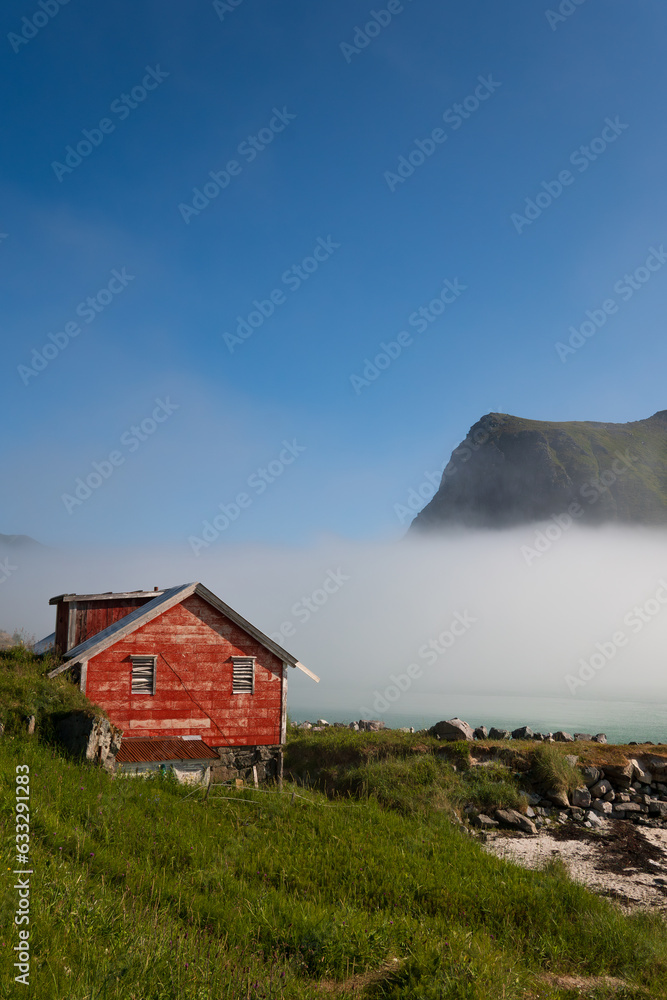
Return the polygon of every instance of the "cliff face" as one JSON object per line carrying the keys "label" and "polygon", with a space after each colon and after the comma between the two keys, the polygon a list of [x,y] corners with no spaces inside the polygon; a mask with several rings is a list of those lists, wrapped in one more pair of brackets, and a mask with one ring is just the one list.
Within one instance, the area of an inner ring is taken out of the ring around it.
{"label": "cliff face", "polygon": [[411,531],[443,528],[454,525],[473,527],[503,527],[543,520],[569,511],[582,522],[593,523],[615,522],[648,525],[667,524],[667,409],[645,420],[621,424],[589,422],[540,422],[492,412],[472,426],[465,440],[455,449],[444,471],[437,494],[412,522]]}

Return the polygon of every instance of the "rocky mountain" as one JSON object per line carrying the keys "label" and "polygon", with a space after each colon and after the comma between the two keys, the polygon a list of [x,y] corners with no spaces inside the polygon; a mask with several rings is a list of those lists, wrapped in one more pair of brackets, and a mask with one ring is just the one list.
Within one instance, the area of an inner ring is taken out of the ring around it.
{"label": "rocky mountain", "polygon": [[499,413],[489,413],[472,426],[464,441],[455,449],[445,469],[436,495],[412,522],[411,531],[435,529],[456,525],[496,528],[544,520],[567,514],[588,524],[613,522],[649,525],[667,524],[667,409],[643,420],[621,424],[592,422],[551,422],[530,420]]}

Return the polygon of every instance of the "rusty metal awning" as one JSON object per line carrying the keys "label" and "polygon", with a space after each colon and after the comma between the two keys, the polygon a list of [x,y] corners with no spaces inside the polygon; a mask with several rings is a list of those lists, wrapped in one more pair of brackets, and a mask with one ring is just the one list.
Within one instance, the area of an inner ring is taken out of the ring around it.
{"label": "rusty metal awning", "polygon": [[174,738],[170,739],[132,738],[123,740],[115,761],[120,764],[125,763],[161,762],[185,760],[219,760],[218,754],[202,740],[183,740]]}

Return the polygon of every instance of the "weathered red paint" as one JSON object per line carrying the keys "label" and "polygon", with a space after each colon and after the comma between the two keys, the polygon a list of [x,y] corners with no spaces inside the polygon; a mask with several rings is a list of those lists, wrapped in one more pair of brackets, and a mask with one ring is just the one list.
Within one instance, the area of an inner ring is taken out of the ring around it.
{"label": "weathered red paint", "polygon": [[122,598],[112,597],[99,600],[78,600],[72,601],[60,600],[57,605],[55,638],[54,643],[57,651],[63,653],[78,645],[151,600],[152,595],[142,597]]}
{"label": "weathered red paint", "polygon": [[[127,736],[158,738],[198,735],[210,746],[276,745],[280,743],[282,705],[285,696],[282,661],[224,615],[197,595],[193,594],[89,660],[86,673],[85,692],[90,699],[104,708],[112,721]],[[131,654],[157,655],[155,695],[131,695]],[[232,694],[233,656],[255,656],[255,694]]]}

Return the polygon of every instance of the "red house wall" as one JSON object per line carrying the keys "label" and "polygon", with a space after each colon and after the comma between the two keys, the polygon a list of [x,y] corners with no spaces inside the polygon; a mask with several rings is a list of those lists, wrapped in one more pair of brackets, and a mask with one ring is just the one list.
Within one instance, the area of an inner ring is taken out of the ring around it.
{"label": "red house wall", "polygon": [[[55,646],[61,653],[78,645],[151,600],[151,595],[141,598],[126,598],[110,600],[88,601],[62,601],[57,605],[56,618]],[[70,615],[74,617],[73,636],[72,642],[68,643],[69,623]]]}
{"label": "red house wall", "polygon": [[[160,737],[198,735],[210,746],[277,745],[280,741],[284,681],[282,662],[229,619],[198,596],[192,595],[88,661],[85,694],[106,710],[112,722],[120,728],[126,737]],[[131,654],[157,655],[155,692],[153,696],[131,694]],[[255,694],[232,695],[233,656],[255,656]]]}

